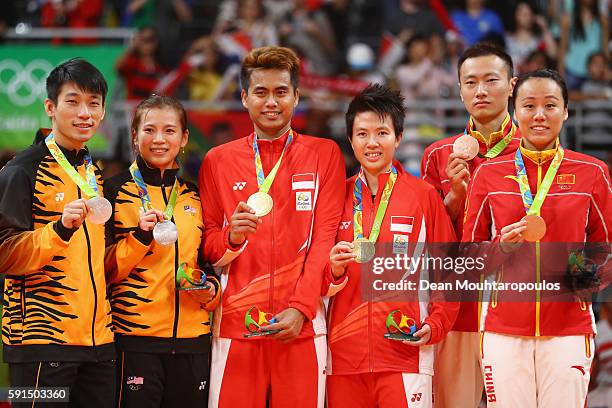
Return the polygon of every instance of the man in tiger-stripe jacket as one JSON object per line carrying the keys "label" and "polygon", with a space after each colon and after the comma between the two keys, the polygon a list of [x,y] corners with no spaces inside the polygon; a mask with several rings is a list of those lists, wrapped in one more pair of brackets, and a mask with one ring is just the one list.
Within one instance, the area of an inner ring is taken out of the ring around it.
{"label": "man in tiger-stripe jacket", "polygon": [[[70,403],[76,406],[105,407],[113,405],[115,385],[115,355],[109,303],[106,296],[106,283],[104,273],[104,256],[105,238],[104,225],[95,224],[86,218],[90,210],[85,203],[88,197],[66,170],[73,168],[89,188],[102,195],[101,173],[92,162],[85,144],[94,134],[103,117],[107,85],[101,73],[92,65],[82,59],[72,59],[56,67],[48,76],[45,109],[52,122],[52,137],[47,138],[49,131],[39,131],[34,144],[11,160],[0,172],[0,273],[6,275],[3,304],[2,333],[4,361],[9,362],[11,385],[25,387],[70,387]],[[58,155],[59,149],[67,161],[55,159],[51,151]]]}

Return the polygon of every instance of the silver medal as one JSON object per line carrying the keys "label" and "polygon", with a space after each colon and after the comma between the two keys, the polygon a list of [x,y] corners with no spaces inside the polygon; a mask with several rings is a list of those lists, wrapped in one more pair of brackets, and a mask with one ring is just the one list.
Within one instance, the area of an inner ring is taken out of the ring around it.
{"label": "silver medal", "polygon": [[177,241],[178,237],[178,230],[176,226],[173,222],[169,220],[165,220],[156,224],[153,230],[153,235],[154,239],[158,244],[163,245],[170,245]]}
{"label": "silver medal", "polygon": [[88,217],[89,221],[94,224],[104,224],[108,221],[112,214],[112,205],[105,197],[97,196],[90,199],[85,203],[89,210]]}

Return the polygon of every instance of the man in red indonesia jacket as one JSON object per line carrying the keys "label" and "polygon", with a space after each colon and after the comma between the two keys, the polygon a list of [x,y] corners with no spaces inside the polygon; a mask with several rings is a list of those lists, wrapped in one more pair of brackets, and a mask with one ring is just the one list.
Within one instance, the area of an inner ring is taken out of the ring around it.
{"label": "man in red indonesia jacket", "polygon": [[254,124],[254,134],[212,149],[206,156],[200,174],[200,184],[205,224],[204,257],[216,266],[224,267],[222,277],[223,299],[215,314],[209,407],[265,407],[267,396],[272,407],[323,407],[325,390],[326,328],[320,292],[329,251],[333,245],[340,218],[344,193],[344,164],[338,147],[333,141],[298,134],[291,129],[291,119],[299,97],[297,85],[299,61],[292,50],[280,47],[264,47],[251,51],[244,59],[241,70],[242,100]]}
{"label": "man in red indonesia jacket", "polygon": [[[514,125],[508,112],[508,103],[516,79],[513,75],[512,59],[502,50],[486,44],[478,44],[465,50],[458,62],[458,73],[461,98],[470,116],[465,132],[436,142],[427,147],[422,158],[421,173],[423,179],[433,185],[443,198],[447,210],[453,222],[457,236],[461,236],[467,186],[471,176],[481,164],[495,157],[513,153],[518,147],[520,138],[519,129]],[[475,408],[480,402],[483,391],[483,384],[480,372],[478,322],[479,308],[477,303],[465,301],[461,305],[458,317],[452,330],[444,341],[438,346],[434,389],[437,408],[453,408],[458,407]],[[453,153],[453,143],[464,135],[471,136],[478,142],[479,154],[469,161],[463,153]]]}
{"label": "man in red indonesia jacket", "polygon": [[[497,283],[516,282],[518,276],[527,277],[531,283],[541,283],[559,259],[550,255],[551,246],[561,243],[584,243],[604,249],[599,259],[606,259],[610,253],[610,233],[612,229],[612,191],[609,173],[604,163],[589,156],[565,149],[559,144],[558,135],[568,114],[567,107],[568,101],[566,84],[555,71],[541,70],[526,74],[517,82],[514,91],[515,114],[524,137],[517,153],[483,163],[477,170],[470,185],[462,241],[467,242],[498,242],[506,258],[496,274]],[[491,302],[484,304],[481,319],[482,338],[481,353],[488,407],[581,407],[585,405],[593,354],[594,318],[590,303],[577,294],[565,302],[546,300],[544,293],[536,289],[533,301],[523,302],[516,301],[518,294],[507,291],[491,294]],[[521,244],[526,240],[533,241],[531,248]]]}
{"label": "man in red indonesia jacket", "polygon": [[[439,195],[430,185],[408,174],[393,157],[402,137],[404,117],[403,100],[399,93],[379,85],[371,85],[351,101],[347,114],[347,132],[356,158],[361,164],[361,173],[347,180],[342,219],[325,277],[324,292],[332,297],[329,314],[328,408],[355,407],[432,407],[433,344],[439,342],[452,327],[459,305],[442,301],[434,295],[431,302],[416,296],[417,290],[408,291],[392,300],[383,300],[390,291],[381,291],[382,285],[374,283],[373,267],[379,264],[378,259],[363,259],[358,246],[363,244],[371,246],[371,255],[392,257],[418,255],[410,251],[420,243],[443,243],[456,241],[453,228]],[[400,341],[387,338],[390,319],[406,332],[411,325],[419,341]],[[415,283],[426,278],[420,271],[407,280]]]}

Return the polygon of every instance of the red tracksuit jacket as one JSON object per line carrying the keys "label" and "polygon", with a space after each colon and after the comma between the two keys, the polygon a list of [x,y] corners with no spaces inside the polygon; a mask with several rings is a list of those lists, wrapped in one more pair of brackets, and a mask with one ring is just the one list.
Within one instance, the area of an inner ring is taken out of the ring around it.
{"label": "red tracksuit jacket", "polygon": [[[586,155],[565,149],[565,154],[552,185],[541,209],[541,215],[547,223],[546,235],[541,239],[542,245],[532,244],[530,248],[518,251],[519,256],[507,256],[497,271],[497,280],[501,282],[543,281],[551,270],[564,270],[568,259],[554,254],[560,244],[549,243],[578,243],[585,242],[610,243],[609,234],[612,230],[612,191],[608,169],[601,161]],[[590,304],[578,300],[574,301],[554,302],[550,300],[538,301],[535,291],[524,295],[532,297],[524,301],[514,291],[493,292],[489,304],[484,306],[481,318],[481,329],[504,334],[526,336],[557,336],[595,334],[595,322]],[[518,221],[526,214],[517,181],[510,177],[516,176],[514,154],[492,160],[480,166],[475,173],[469,187],[463,237],[463,242],[499,241],[500,230],[505,226]],[[535,154],[522,149],[524,161],[531,191],[534,196],[550,165],[553,154]]]}
{"label": "red tracksuit jacket", "polygon": [[[415,292],[398,293],[400,297],[411,296],[415,301],[390,301],[378,297],[388,292],[375,291],[372,285],[377,276],[370,271],[372,264],[359,264],[354,262],[349,264],[345,276],[335,280],[328,264],[323,290],[329,295],[333,295],[328,315],[328,374],[352,374],[391,371],[428,374],[433,375],[434,354],[432,346],[415,347],[382,337],[387,331],[385,322],[389,313],[396,309],[419,322],[428,323],[432,330],[430,345],[443,339],[454,323],[459,307],[458,303],[435,301],[419,304]],[[376,244],[378,256],[394,257],[391,247],[399,240],[413,244],[419,242],[442,243],[456,241],[452,226],[440,197],[431,186],[404,172],[400,164],[396,163],[398,175]],[[347,180],[343,214],[336,241],[353,241],[353,189],[357,175]],[[374,203],[364,179],[363,184],[363,227],[365,236],[369,236],[382,193],[377,195]],[[379,192],[382,192],[390,173],[379,175]],[[418,282],[417,273],[409,279]]]}
{"label": "red tracksuit jacket", "polygon": [[[427,147],[424,153],[421,164],[421,178],[433,185],[443,198],[450,192],[451,186],[450,182],[446,174],[446,169],[448,158],[453,151],[453,142],[464,134],[462,133],[457,135],[437,141]],[[452,330],[474,332],[478,330],[478,305],[473,302],[462,302],[458,316],[454,326]],[[509,154],[514,153],[518,147],[520,142],[520,131],[516,127],[516,132],[508,146],[500,153],[499,157]],[[481,164],[490,160],[490,159],[477,156],[468,162],[470,174],[473,176],[475,171]],[[454,224],[455,233],[460,240],[461,238],[463,223],[463,217],[458,217]],[[486,144],[479,140],[480,150],[481,153],[486,153],[488,148]],[[500,138],[494,138],[489,145],[494,145]]]}
{"label": "red tracksuit jacket", "polygon": [[[218,267],[226,266],[222,275],[223,299],[214,316],[213,334],[225,338],[243,339],[245,331],[245,313],[254,305],[262,312],[275,314],[289,307],[297,308],[307,318],[300,336],[306,337],[325,332],[325,323],[320,292],[324,271],[340,218],[344,193],[344,163],[338,146],[333,141],[294,133],[294,139],[285,152],[278,172],[269,192],[274,202],[273,210],[264,217],[257,230],[239,250],[229,245],[229,222],[238,203],[258,191],[252,144],[254,134],[212,149],[206,155],[200,174],[200,191],[204,214],[204,258]],[[257,140],[266,177],[281,156],[288,134],[271,141]]]}

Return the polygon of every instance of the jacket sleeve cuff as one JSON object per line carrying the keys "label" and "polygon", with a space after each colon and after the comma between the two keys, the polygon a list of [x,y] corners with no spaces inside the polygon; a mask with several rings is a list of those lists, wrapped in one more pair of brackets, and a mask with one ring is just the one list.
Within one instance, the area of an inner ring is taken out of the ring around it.
{"label": "jacket sleeve cuff", "polygon": [[223,230],[225,246],[226,250],[222,257],[212,266],[217,267],[221,267],[225,266],[229,264],[242,253],[248,244],[248,239],[240,246],[234,246],[230,244],[229,239],[229,227],[227,227]]}
{"label": "jacket sleeve cuff", "polygon": [[423,324],[427,324],[430,326],[431,330],[431,335],[429,340],[427,344],[430,345],[435,344],[441,341],[442,339],[442,335],[441,330],[436,323],[432,321],[433,320],[428,317],[424,320]]}
{"label": "jacket sleeve cuff", "polygon": [[293,308],[297,310],[302,313],[305,317],[305,323],[312,320],[315,316],[314,315],[305,305],[298,303],[290,302],[288,306],[288,307]]}
{"label": "jacket sleeve cuff", "polygon": [[222,292],[221,286],[218,280],[215,277],[209,276],[207,278],[207,282],[212,285],[215,289],[215,295],[210,301],[203,305],[205,310],[210,311],[214,311],[218,305],[221,298],[221,290]]}
{"label": "jacket sleeve cuff", "polygon": [[333,296],[339,292],[347,285],[348,281],[348,276],[345,269],[344,274],[338,278],[334,277],[331,271],[331,268],[329,264],[327,264],[325,269],[326,279],[325,279],[328,283],[328,287],[325,296],[329,297]]}
{"label": "jacket sleeve cuff", "polygon": [[239,245],[235,245],[231,243],[229,239],[230,233],[230,227],[229,225],[225,227],[224,226],[223,233],[224,241],[226,248],[227,249],[231,251],[238,251],[243,247],[244,247],[245,243]]}
{"label": "jacket sleeve cuff", "polygon": [[70,240],[72,236],[78,229],[69,229],[64,226],[60,219],[53,224],[53,228],[56,233],[62,240],[66,242],[70,241]]}
{"label": "jacket sleeve cuff", "polygon": [[140,228],[137,228],[132,234],[134,238],[138,240],[141,243],[146,246],[148,246],[152,243],[153,239],[153,235],[152,231],[145,231]]}

